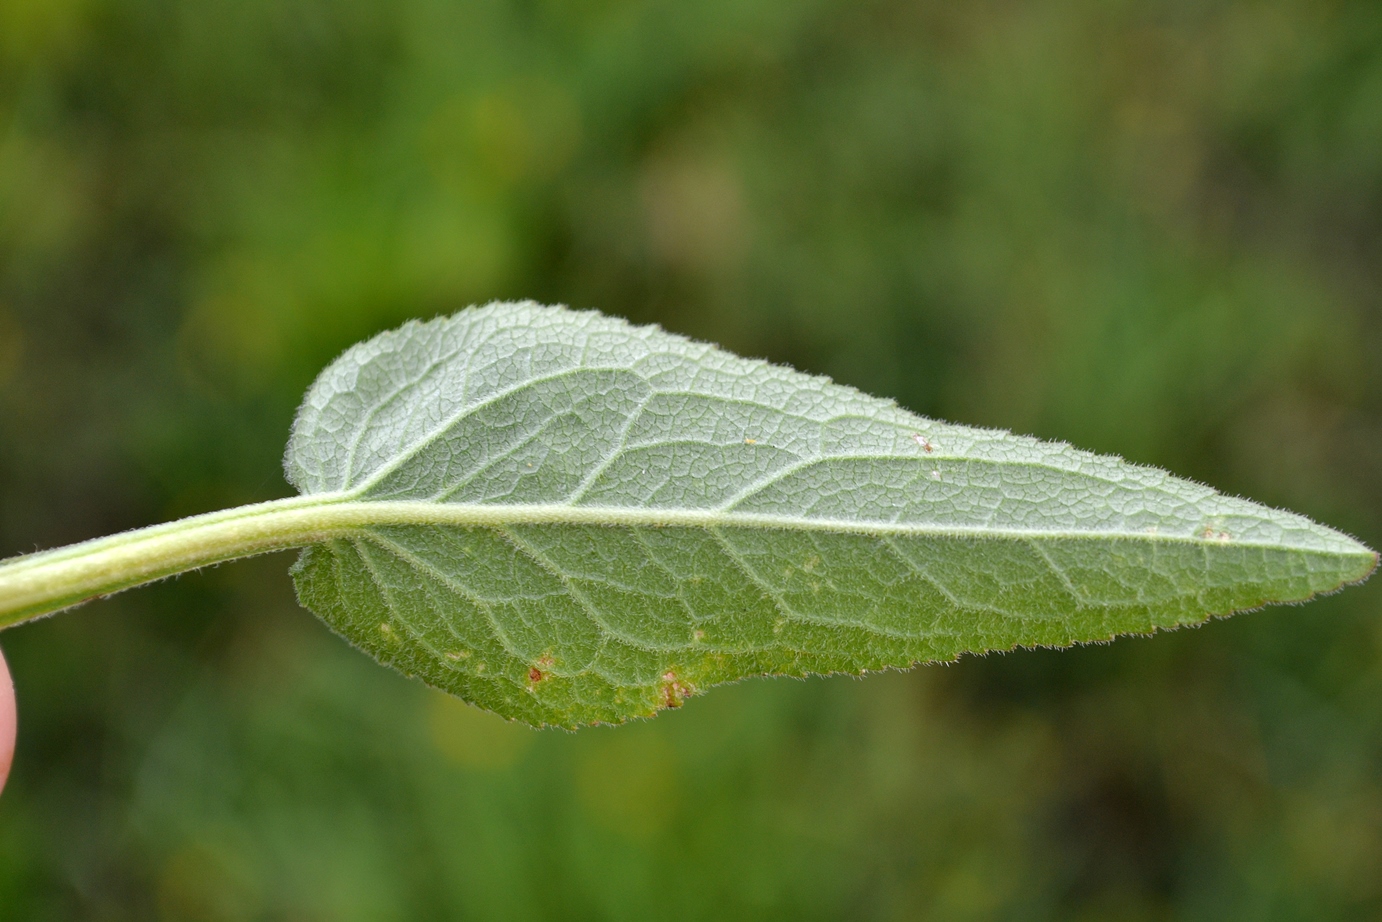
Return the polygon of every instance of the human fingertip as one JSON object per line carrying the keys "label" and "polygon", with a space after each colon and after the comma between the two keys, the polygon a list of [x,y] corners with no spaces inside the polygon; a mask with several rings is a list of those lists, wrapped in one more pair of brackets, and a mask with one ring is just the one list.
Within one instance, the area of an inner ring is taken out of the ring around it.
{"label": "human fingertip", "polygon": [[12,763],[16,741],[17,715],[15,695],[11,676],[2,651],[0,651],[0,791],[4,788]]}

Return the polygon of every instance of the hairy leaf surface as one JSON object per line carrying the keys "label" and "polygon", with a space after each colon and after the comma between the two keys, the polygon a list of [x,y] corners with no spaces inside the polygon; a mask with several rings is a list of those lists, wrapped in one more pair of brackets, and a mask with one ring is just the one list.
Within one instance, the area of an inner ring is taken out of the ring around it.
{"label": "hairy leaf surface", "polygon": [[1024,437],[936,422],[844,386],[602,315],[525,304],[496,304],[386,333],[351,349],[322,373],[304,400],[287,453],[287,476],[299,490],[369,507],[368,524],[304,551],[293,572],[301,601],[340,633],[385,663],[509,718],[568,727],[651,714],[711,685],[759,674],[855,673],[1020,646],[1059,646],[1184,625],[1272,602],[1299,601],[1365,577],[1377,562],[1371,550],[1328,528],[1151,469]]}

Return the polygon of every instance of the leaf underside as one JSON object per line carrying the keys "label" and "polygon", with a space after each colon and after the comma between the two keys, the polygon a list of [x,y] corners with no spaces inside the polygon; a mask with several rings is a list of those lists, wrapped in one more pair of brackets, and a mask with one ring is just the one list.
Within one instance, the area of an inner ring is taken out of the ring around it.
{"label": "leaf underside", "polygon": [[1003,432],[942,424],[831,382],[601,315],[526,304],[495,304],[384,334],[350,350],[321,374],[300,409],[285,464],[294,486],[344,502],[441,505],[454,524],[378,523],[305,550],[293,571],[301,602],[378,660],[508,718],[567,727],[650,715],[714,684],[765,674],[855,673],[1020,646],[1061,646],[1184,625],[1273,602],[1301,601],[1369,575],[1377,556],[1354,540],[1295,515],[1222,495],[1164,472]]}

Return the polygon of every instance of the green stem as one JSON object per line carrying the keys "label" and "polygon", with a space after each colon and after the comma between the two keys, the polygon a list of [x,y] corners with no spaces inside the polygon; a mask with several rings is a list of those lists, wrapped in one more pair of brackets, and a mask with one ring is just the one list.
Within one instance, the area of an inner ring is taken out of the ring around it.
{"label": "green stem", "polygon": [[0,562],[0,630],[93,599],[211,564],[316,543],[331,537],[340,529],[321,516],[323,508],[341,500],[336,494],[278,500],[194,517]]}

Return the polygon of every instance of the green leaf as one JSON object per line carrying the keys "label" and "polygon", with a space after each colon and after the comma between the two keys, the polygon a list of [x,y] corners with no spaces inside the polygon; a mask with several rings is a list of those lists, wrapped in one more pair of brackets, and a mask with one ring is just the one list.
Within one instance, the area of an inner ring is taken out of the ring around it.
{"label": "green leaf", "polygon": [[304,552],[293,570],[300,600],[345,637],[387,664],[509,718],[568,727],[652,714],[710,686],[755,675],[859,672],[1023,646],[1060,646],[1179,626],[1273,602],[1300,601],[1367,577],[1378,561],[1372,550],[1328,528],[1151,469],[1008,433],[939,423],[831,382],[605,316],[525,304],[495,304],[387,333],[351,349],[321,374],[299,412],[285,462],[290,481],[349,522]]}

